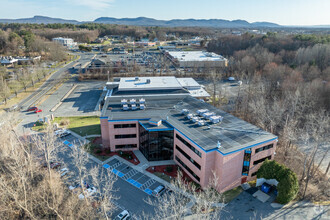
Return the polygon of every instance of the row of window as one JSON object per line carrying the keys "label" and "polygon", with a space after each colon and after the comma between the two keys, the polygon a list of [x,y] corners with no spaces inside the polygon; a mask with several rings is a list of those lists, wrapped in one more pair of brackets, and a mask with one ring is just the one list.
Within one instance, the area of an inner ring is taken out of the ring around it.
{"label": "row of window", "polygon": [[178,146],[176,144],[176,149],[184,156],[193,164],[200,170],[201,168],[201,166],[195,161],[185,152]]}
{"label": "row of window", "polygon": [[269,156],[255,161],[252,163],[255,165],[260,163],[266,160],[266,159],[270,160],[271,158],[271,156]]}
{"label": "row of window", "polygon": [[188,147],[195,153],[200,157],[202,157],[201,152],[200,152],[194,147],[189,143],[182,138],[182,137],[177,134],[176,133],[176,138],[178,139],[184,144]]}
{"label": "row of window", "polygon": [[115,124],[114,127],[115,129],[124,128],[135,128],[136,126],[136,124]]}
{"label": "row of window", "polygon": [[117,149],[132,148],[137,148],[137,144],[127,144],[125,145],[115,145],[116,150]]}
{"label": "row of window", "polygon": [[123,134],[121,135],[115,135],[115,139],[119,139],[132,138],[136,138],[136,134]]}
{"label": "row of window", "polygon": [[266,150],[271,149],[269,148],[273,148],[273,144],[268,145],[257,149],[256,148],[255,153],[256,153]]}
{"label": "row of window", "polygon": [[192,176],[194,176],[195,179],[198,180],[199,183],[200,179],[186,164],[184,164],[176,155],[175,158]]}

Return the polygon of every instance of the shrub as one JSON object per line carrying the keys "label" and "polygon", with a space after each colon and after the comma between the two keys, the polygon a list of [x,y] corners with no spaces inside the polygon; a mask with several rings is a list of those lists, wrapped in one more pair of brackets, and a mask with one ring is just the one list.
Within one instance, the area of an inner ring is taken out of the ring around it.
{"label": "shrub", "polygon": [[69,125],[70,121],[69,119],[62,119],[60,122],[61,127],[62,126],[66,126]]}
{"label": "shrub", "polygon": [[102,150],[101,149],[97,149],[96,152],[98,154],[102,153]]}
{"label": "shrub", "polygon": [[171,166],[167,166],[166,168],[166,172],[171,173],[173,171],[173,167]]}
{"label": "shrub", "polygon": [[276,201],[282,204],[288,203],[289,202],[295,198],[299,190],[299,185],[297,177],[295,173],[288,168],[283,165],[280,164],[275,161],[272,161],[266,160],[261,166],[258,171],[257,176],[259,178],[271,179],[275,179],[279,182],[277,186],[278,195],[276,199]]}

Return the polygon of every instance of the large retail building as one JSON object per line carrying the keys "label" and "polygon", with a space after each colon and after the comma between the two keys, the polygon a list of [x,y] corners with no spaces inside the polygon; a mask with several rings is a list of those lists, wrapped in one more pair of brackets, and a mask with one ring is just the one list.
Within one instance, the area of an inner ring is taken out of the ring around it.
{"label": "large retail building", "polygon": [[151,161],[168,160],[174,160],[189,176],[203,187],[207,186],[214,172],[218,178],[218,191],[225,191],[253,179],[259,167],[265,159],[274,159],[277,137],[253,125],[212,106],[200,99],[209,95],[193,78],[157,77],[132,77],[130,78],[122,78],[116,82],[107,82],[108,90],[100,118],[101,124],[103,147],[112,149],[110,151],[140,150],[147,160]]}

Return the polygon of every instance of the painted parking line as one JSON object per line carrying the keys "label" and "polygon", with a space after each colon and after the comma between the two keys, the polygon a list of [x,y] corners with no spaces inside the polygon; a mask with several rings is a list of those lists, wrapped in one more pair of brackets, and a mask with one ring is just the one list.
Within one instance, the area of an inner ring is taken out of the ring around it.
{"label": "painted parking line", "polygon": [[143,191],[149,195],[153,194],[152,193],[152,190],[151,190],[147,188]]}
{"label": "painted parking line", "polygon": [[135,186],[135,187],[139,188],[143,185],[134,180],[129,178],[130,179],[125,180],[128,182]]}
{"label": "painted parking line", "polygon": [[105,164],[103,166],[105,169],[109,169],[111,167],[109,166],[111,165]]}
{"label": "painted parking line", "polygon": [[124,175],[124,174],[119,171],[115,169],[112,169],[112,172],[118,176],[122,178]]}
{"label": "painted parking line", "polygon": [[[152,193],[152,190],[147,188],[143,190],[142,186],[144,185],[140,183],[135,180],[134,180],[130,178],[129,178],[125,180],[127,181],[127,182],[139,189],[143,191],[149,195],[153,194]],[[111,172],[116,175],[120,177],[121,178],[122,178],[126,175],[125,174],[114,168],[110,170],[112,171]],[[112,167],[108,164],[105,164],[102,166],[106,169],[108,169]],[[144,177],[143,173],[142,176],[137,179],[140,179],[142,177]]]}

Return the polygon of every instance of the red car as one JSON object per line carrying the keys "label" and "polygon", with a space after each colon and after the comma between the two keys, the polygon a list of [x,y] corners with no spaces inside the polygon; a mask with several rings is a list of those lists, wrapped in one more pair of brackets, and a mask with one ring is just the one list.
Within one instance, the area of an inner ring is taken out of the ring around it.
{"label": "red car", "polygon": [[37,109],[33,112],[36,113],[42,112],[42,109]]}
{"label": "red car", "polygon": [[34,111],[38,110],[38,108],[34,106],[35,107],[30,107],[26,110],[29,111]]}

